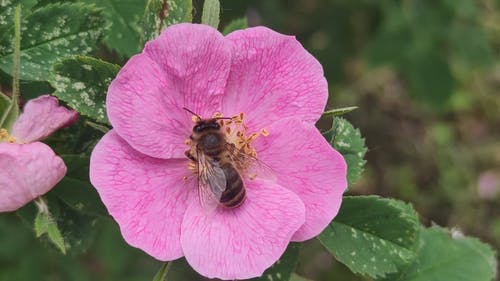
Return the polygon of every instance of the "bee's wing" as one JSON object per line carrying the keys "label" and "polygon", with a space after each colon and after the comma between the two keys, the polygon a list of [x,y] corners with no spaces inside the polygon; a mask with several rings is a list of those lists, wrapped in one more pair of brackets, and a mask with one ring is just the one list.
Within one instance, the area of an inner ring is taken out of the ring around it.
{"label": "bee's wing", "polygon": [[240,175],[244,175],[251,179],[258,178],[273,181],[277,180],[275,171],[270,167],[266,164],[256,158],[251,156],[240,150],[232,143],[226,143],[226,150],[230,153],[228,153],[231,160],[235,165],[236,169],[240,172]]}
{"label": "bee's wing", "polygon": [[204,152],[197,151],[198,167],[198,189],[200,201],[201,206],[208,210],[212,210],[217,207],[220,201],[222,194],[226,187],[226,178],[224,173],[218,162],[211,159],[205,156]]}

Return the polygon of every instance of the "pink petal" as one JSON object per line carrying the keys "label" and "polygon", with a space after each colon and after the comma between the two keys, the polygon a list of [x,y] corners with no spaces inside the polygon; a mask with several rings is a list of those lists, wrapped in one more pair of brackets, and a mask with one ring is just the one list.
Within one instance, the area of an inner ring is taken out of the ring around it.
{"label": "pink petal", "polygon": [[248,183],[246,188],[247,196],[246,201],[239,207],[235,209],[218,208],[214,213],[208,215],[198,202],[194,202],[187,208],[182,226],[181,242],[184,253],[189,264],[199,273],[210,278],[218,278],[231,280],[252,278],[262,275],[263,271],[276,262],[286,249],[291,237],[304,221],[304,207],[297,195],[274,183],[255,180]]}
{"label": "pink petal", "polygon": [[256,140],[255,147],[258,152],[257,158],[268,165],[276,172],[279,184],[295,192],[304,202],[306,210],[306,223],[294,234],[292,241],[303,241],[317,236],[330,222],[337,214],[341,204],[343,193],[348,185],[346,177],[347,169],[346,163],[342,156],[335,150],[330,145],[313,125],[294,119],[285,119],[268,128],[270,135],[266,137],[260,137]]}
{"label": "pink petal", "polygon": [[230,116],[242,112],[246,112],[248,125],[252,129],[257,130],[281,119],[292,116],[313,123],[319,119],[325,107],[328,95],[328,89],[326,80],[323,75],[322,67],[316,59],[304,49],[302,45],[292,36],[283,35],[264,27],[256,27],[233,32],[226,37],[233,45],[233,58],[225,96],[223,102],[223,113]]}
{"label": "pink petal", "polygon": [[62,127],[68,126],[76,122],[78,116],[77,112],[58,105],[58,101],[56,98],[49,95],[44,95],[35,99],[29,100],[24,107],[24,111],[13,125],[12,135],[18,143],[28,143],[43,139]]}
{"label": "pink petal", "polygon": [[191,114],[181,108],[185,107],[204,117],[211,117],[213,113],[220,110],[220,104],[230,67],[231,55],[231,46],[218,31],[208,26],[192,24],[177,24],[169,27],[156,39],[147,44],[143,53],[135,56],[124,66],[109,88],[107,100],[108,116],[117,133],[122,137],[133,147],[143,153],[153,157],[162,158],[183,157],[183,153],[186,149],[184,142],[190,135],[193,124],[191,120]]}
{"label": "pink petal", "polygon": [[66,172],[66,167],[62,159],[55,154],[50,147],[40,142],[26,144],[6,143],[0,143],[0,212],[13,211],[23,206],[34,199],[46,193],[60,181],[64,176]]}
{"label": "pink petal", "polygon": [[193,197],[194,185],[192,181],[184,182],[182,177],[188,175],[187,160],[174,159],[166,160],[149,157],[138,152],[128,145],[115,131],[111,130],[100,141],[96,146],[91,156],[90,165],[90,179],[110,213],[119,225],[124,238],[130,245],[142,249],[150,255],[160,260],[172,260],[183,256],[180,243],[181,223],[187,205]]}

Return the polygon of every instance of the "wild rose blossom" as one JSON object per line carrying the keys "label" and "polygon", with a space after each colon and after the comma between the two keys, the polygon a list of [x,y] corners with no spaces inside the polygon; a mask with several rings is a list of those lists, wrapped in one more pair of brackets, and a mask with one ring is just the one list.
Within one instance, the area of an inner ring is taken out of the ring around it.
{"label": "wild rose blossom", "polygon": [[[90,177],[108,210],[117,222],[126,241],[160,260],[169,261],[185,256],[189,264],[203,276],[225,279],[244,279],[259,276],[282,255],[290,241],[303,241],[317,236],[337,214],[346,185],[346,164],[342,156],[329,145],[314,125],[324,110],[328,94],[327,84],[320,64],[301,45],[294,37],[282,35],[264,27],[256,27],[234,32],[225,37],[211,27],[193,24],[178,24],[165,29],[158,38],[147,43],[142,53],[132,57],[109,86],[106,104],[109,119],[113,127],[98,143],[91,156]],[[227,139],[269,166],[275,172],[276,180],[272,181],[243,174],[247,197],[242,205],[233,209],[219,207],[212,213],[208,213],[200,204],[195,164],[183,154],[189,147],[189,138],[193,128],[192,115],[182,108],[187,108],[204,118],[215,116],[240,116],[223,124]]]}
{"label": "wild rose blossom", "polygon": [[36,198],[46,193],[60,181],[66,173],[66,167],[62,159],[47,145],[39,141],[60,128],[74,123],[78,117],[77,113],[58,105],[57,99],[48,95],[44,95],[27,102],[22,113],[13,125],[10,133],[4,128],[0,129],[0,212],[14,211]]}

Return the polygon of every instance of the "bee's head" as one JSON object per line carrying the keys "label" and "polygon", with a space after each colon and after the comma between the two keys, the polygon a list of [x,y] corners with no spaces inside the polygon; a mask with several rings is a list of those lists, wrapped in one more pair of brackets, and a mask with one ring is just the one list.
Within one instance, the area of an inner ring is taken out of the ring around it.
{"label": "bee's head", "polygon": [[200,119],[193,128],[193,132],[198,133],[208,130],[219,130],[221,127],[219,123],[218,124],[217,119]]}

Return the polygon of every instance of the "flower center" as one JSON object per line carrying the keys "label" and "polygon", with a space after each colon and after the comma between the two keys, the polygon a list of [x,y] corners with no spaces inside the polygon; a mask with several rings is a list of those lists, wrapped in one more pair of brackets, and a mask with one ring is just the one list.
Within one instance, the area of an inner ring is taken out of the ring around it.
{"label": "flower center", "polygon": [[6,142],[15,143],[16,141],[14,137],[10,136],[7,130],[3,128],[0,128],[0,142]]}
{"label": "flower center", "polygon": [[[232,154],[234,158],[232,159],[238,158],[238,163],[233,163],[241,170],[245,170],[249,163],[245,163],[245,159],[239,159],[244,157],[238,157],[237,155],[242,153],[253,158],[257,158],[257,152],[252,145],[255,140],[260,136],[268,137],[269,132],[264,128],[256,132],[249,132],[249,128],[245,124],[245,115],[243,112],[229,118],[225,117],[220,113],[215,113],[212,118],[220,125],[220,130],[224,135],[226,141],[230,144],[234,145],[234,151],[228,151],[228,153]],[[190,154],[196,158],[196,150],[197,140],[194,133],[191,138],[186,140],[186,144],[190,146]],[[189,165],[189,169],[196,174],[197,172],[197,165],[193,160]],[[195,124],[199,124],[200,121],[205,121],[196,116],[192,116],[192,119]],[[198,135],[204,134],[202,132]]]}

